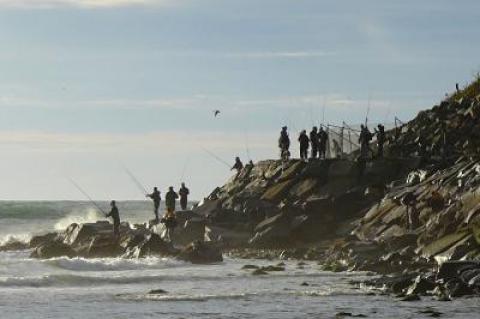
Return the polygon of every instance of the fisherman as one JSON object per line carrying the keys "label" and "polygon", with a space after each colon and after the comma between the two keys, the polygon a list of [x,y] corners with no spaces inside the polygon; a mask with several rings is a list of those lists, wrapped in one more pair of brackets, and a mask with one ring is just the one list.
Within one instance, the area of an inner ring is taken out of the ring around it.
{"label": "fisherman", "polygon": [[186,210],[187,208],[188,200],[189,190],[185,185],[185,183],[182,183],[179,191],[180,199],[181,210]]}
{"label": "fisherman", "polygon": [[318,132],[319,146],[319,158],[324,159],[326,158],[326,151],[328,139],[328,134],[321,126],[319,133]]}
{"label": "fisherman", "polygon": [[176,198],[177,200],[179,196],[178,195],[174,190],[173,186],[170,186],[168,191],[165,196],[165,201],[167,210],[167,214],[170,212],[175,212],[176,204]]}
{"label": "fisherman", "polygon": [[300,134],[298,139],[300,146],[300,157],[302,160],[306,161],[309,159],[308,158],[309,139],[306,132],[306,130],[302,130]]}
{"label": "fisherman", "polygon": [[161,224],[162,222],[165,226],[165,230],[164,234],[163,239],[168,240],[170,243],[172,240],[172,235],[178,223],[177,222],[174,210],[167,210],[167,212],[163,218],[161,220]]}
{"label": "fisherman", "polygon": [[407,192],[404,196],[402,200],[402,204],[406,206],[408,221],[408,226],[409,230],[413,230],[414,229],[418,226],[419,222],[418,214],[416,206],[417,202],[417,196],[412,192]]}
{"label": "fisherman", "polygon": [[235,159],[235,163],[232,167],[231,170],[236,170],[237,172],[236,178],[237,177],[240,175],[240,174],[244,166],[242,162],[239,157],[236,157]]}
{"label": "fisherman", "polygon": [[280,156],[283,160],[285,157],[289,158],[290,151],[289,153],[290,140],[287,129],[287,126],[283,126],[281,131],[279,140],[278,145],[279,143],[280,152]]}
{"label": "fisherman", "polygon": [[359,142],[361,147],[360,151],[361,155],[360,156],[366,159],[368,156],[368,152],[371,151],[369,147],[369,143],[372,139],[372,134],[369,130],[367,126],[362,124],[361,126],[361,130],[359,138]]}
{"label": "fisherman", "polygon": [[385,128],[382,124],[378,124],[378,129],[379,130],[375,129],[376,136],[377,134],[377,157],[379,158],[383,158],[384,149],[384,145],[386,138],[385,132]]}
{"label": "fisherman", "polygon": [[151,194],[147,194],[146,197],[150,198],[153,200],[154,206],[155,221],[158,225],[159,220],[158,211],[160,206],[161,198],[160,192],[157,187],[154,187],[153,191]]}
{"label": "fisherman", "polygon": [[312,130],[310,133],[311,152],[311,157],[312,159],[316,159],[318,154],[319,146],[319,141],[318,130],[316,126],[315,125],[312,129]]}
{"label": "fisherman", "polygon": [[115,238],[118,239],[120,234],[119,231],[120,224],[120,220],[119,211],[116,205],[116,204],[115,200],[112,200],[110,204],[111,206],[111,211],[105,216],[107,217],[111,217],[113,220],[113,233]]}

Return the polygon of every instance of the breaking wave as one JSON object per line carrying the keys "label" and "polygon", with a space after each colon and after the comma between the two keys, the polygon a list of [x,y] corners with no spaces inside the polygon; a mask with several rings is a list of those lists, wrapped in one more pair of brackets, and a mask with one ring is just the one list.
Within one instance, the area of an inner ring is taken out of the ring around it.
{"label": "breaking wave", "polygon": [[6,244],[14,242],[19,242],[28,243],[30,240],[32,236],[30,233],[25,233],[21,234],[7,234],[0,237],[0,247],[5,245]]}
{"label": "breaking wave", "polygon": [[160,269],[173,268],[185,263],[173,259],[152,257],[137,259],[107,258],[88,259],[80,258],[74,258],[70,259],[65,257],[60,258],[56,258],[43,261],[44,263],[57,268],[74,271],[92,272],[99,271],[118,271],[139,270]]}

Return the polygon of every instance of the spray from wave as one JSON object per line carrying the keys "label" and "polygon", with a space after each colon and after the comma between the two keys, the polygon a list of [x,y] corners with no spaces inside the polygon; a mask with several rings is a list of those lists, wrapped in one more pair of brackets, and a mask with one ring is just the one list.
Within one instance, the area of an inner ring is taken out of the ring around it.
{"label": "spray from wave", "polygon": [[18,234],[7,234],[3,236],[0,237],[0,247],[12,243],[19,242],[28,243],[30,240],[32,236],[31,234],[27,233],[22,233]]}
{"label": "spray from wave", "polygon": [[75,211],[62,218],[55,223],[54,228],[56,231],[60,231],[64,230],[73,223],[79,223],[77,224],[84,223],[94,222],[106,218],[96,210],[92,209],[88,209],[85,213],[85,211],[78,212],[80,211]]}

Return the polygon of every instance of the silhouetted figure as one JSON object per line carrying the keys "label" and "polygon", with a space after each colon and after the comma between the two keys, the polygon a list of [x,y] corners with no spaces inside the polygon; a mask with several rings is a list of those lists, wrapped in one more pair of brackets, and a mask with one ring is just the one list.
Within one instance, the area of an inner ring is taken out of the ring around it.
{"label": "silhouetted figure", "polygon": [[162,222],[165,226],[165,230],[164,234],[163,239],[168,241],[171,242],[172,240],[172,235],[178,223],[176,217],[175,213],[172,209],[172,211],[167,211],[167,212],[163,218],[161,220],[161,224]]}
{"label": "silhouetted figure", "polygon": [[298,139],[300,146],[300,158],[305,161],[307,161],[308,157],[309,139],[307,135],[306,130],[302,130],[300,134]]}
{"label": "silhouetted figure", "polygon": [[386,140],[385,129],[385,128],[382,124],[378,124],[378,130],[375,130],[377,137],[377,157],[379,158],[383,158],[384,152],[384,144]]}
{"label": "silhouetted figure", "polygon": [[170,186],[168,191],[165,196],[165,202],[167,210],[167,214],[169,212],[174,212],[176,207],[176,198],[177,200],[179,196],[178,195],[174,190],[175,189],[171,186]]}
{"label": "silhouetted figure", "polygon": [[159,221],[158,211],[160,206],[161,199],[161,195],[160,191],[158,191],[157,187],[154,187],[153,191],[151,194],[147,194],[146,197],[148,197],[152,199],[154,204],[154,208],[155,222],[158,223]]}
{"label": "silhouetted figure", "polygon": [[113,233],[115,238],[118,238],[120,234],[119,230],[120,224],[120,220],[119,211],[114,200],[112,200],[110,204],[111,206],[111,211],[105,216],[107,217],[111,217],[113,220]]}
{"label": "silhouetted figure", "polygon": [[188,200],[188,196],[190,192],[188,188],[185,185],[185,183],[182,183],[179,191],[180,199],[181,210],[186,210],[187,208]]}
{"label": "silhouetted figure", "polygon": [[416,208],[417,200],[417,196],[412,192],[407,192],[404,196],[402,200],[402,204],[406,206],[408,221],[407,220],[409,230],[412,230],[418,227],[419,223],[418,212]]}
{"label": "silhouetted figure", "polygon": [[456,92],[460,92],[459,84],[457,82],[456,85]]}
{"label": "silhouetted figure", "polygon": [[326,152],[328,140],[328,133],[321,127],[319,133],[318,131],[319,149],[319,158],[324,159],[326,158]]}
{"label": "silhouetted figure", "polygon": [[238,177],[242,170],[244,166],[242,162],[239,157],[236,157],[235,160],[235,162],[231,169],[232,170],[236,170],[237,172],[236,178],[237,177]]}
{"label": "silhouetted figure", "polygon": [[313,127],[311,132],[310,133],[311,154],[311,159],[316,159],[318,155],[319,145],[319,140],[318,131],[317,127]]}
{"label": "silhouetted figure", "polygon": [[368,158],[368,153],[371,152],[369,145],[369,144],[372,139],[372,134],[369,130],[368,127],[362,124],[361,126],[361,130],[359,138],[360,148],[361,157],[366,158],[364,159]]}
{"label": "silhouetted figure", "polygon": [[287,157],[287,161],[290,156],[289,148],[290,146],[290,140],[286,126],[284,126],[281,131],[278,143],[280,150],[280,156],[283,160],[286,156]]}

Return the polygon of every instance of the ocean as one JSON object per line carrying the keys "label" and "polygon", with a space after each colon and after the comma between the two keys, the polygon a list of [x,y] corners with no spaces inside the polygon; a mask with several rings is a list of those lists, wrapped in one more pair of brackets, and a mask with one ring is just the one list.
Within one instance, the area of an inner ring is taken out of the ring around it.
{"label": "ocean", "polygon": [[[208,265],[195,265],[165,258],[128,259],[110,258],[94,259],[72,258],[58,258],[47,260],[29,259],[29,251],[0,252],[0,319],[77,318],[81,319],[100,318],[305,318],[342,318],[342,314],[363,315],[369,318],[431,318],[431,313],[423,313],[429,309],[441,313],[443,318],[478,318],[478,298],[457,299],[451,302],[439,302],[427,297],[417,302],[399,302],[392,297],[351,282],[371,277],[366,273],[334,273],[321,271],[317,263],[309,261],[303,266],[296,261],[285,261],[286,270],[263,276],[253,276],[250,271],[241,269],[245,264],[262,265],[276,265],[281,260],[246,260],[226,257],[223,263]],[[0,202],[0,240],[4,242],[12,238],[26,240],[34,234],[63,229],[73,222],[95,221],[103,218],[89,203],[68,201],[54,202],[5,202]],[[129,201],[118,203],[122,219],[135,223],[141,223],[153,217],[151,201]],[[167,293],[154,295],[148,292],[155,289],[163,289]],[[106,211],[109,203],[101,202]]]}

